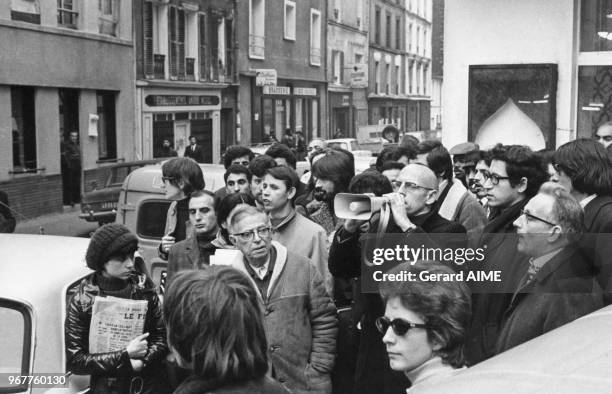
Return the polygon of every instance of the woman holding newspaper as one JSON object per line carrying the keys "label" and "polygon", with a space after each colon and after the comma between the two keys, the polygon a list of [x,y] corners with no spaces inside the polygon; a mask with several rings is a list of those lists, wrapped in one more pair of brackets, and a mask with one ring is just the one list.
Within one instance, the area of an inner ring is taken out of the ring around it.
{"label": "woman holding newspaper", "polygon": [[171,391],[165,384],[161,364],[168,351],[160,301],[155,291],[154,284],[135,263],[134,255],[137,249],[138,239],[125,226],[118,224],[108,224],[99,228],[92,236],[86,255],[86,263],[94,272],[83,279],[70,299],[65,324],[67,367],[73,374],[91,374],[91,393],[165,393]]}

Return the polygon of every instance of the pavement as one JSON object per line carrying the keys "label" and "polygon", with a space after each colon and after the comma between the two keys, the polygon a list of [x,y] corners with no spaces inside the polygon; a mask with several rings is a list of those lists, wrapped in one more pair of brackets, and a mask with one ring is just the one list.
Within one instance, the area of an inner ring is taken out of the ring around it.
{"label": "pavement", "polygon": [[40,216],[29,220],[19,221],[16,226],[15,233],[26,234],[38,234],[57,235],[81,237],[89,237],[92,232],[96,230],[99,226],[97,222],[88,222],[78,217],[81,211],[79,203],[73,206],[63,206],[63,213],[57,213]]}

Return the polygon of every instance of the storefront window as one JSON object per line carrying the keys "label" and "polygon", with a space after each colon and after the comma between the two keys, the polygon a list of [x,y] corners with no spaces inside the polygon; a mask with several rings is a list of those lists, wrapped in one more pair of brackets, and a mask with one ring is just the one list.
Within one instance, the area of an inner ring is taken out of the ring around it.
{"label": "storefront window", "polygon": [[115,104],[115,92],[97,91],[97,112],[99,117],[98,124],[98,144],[99,158],[102,160],[116,159],[117,157],[116,115]]}
{"label": "storefront window", "polygon": [[590,138],[594,133],[599,125],[612,119],[612,66],[579,66],[578,93],[578,111],[577,138]]}
{"label": "storefront window", "polygon": [[24,87],[13,87],[11,90],[12,132],[13,167],[15,171],[23,171],[32,170],[37,168],[36,145],[35,106],[34,100],[35,92],[34,88]]}
{"label": "storefront window", "polygon": [[612,0],[582,0],[581,5],[580,44],[580,50],[583,52],[606,51],[612,51]]}
{"label": "storefront window", "polygon": [[264,131],[264,140],[266,139],[265,135],[266,136],[276,135],[276,131],[274,128],[274,113],[273,106],[274,100],[270,98],[263,98],[263,116],[262,120]]}

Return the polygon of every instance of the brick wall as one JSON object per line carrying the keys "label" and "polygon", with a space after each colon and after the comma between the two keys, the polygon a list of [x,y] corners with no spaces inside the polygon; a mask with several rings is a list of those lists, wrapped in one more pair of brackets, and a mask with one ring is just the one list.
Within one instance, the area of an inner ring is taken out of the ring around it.
{"label": "brick wall", "polygon": [[0,189],[4,191],[8,194],[9,201],[11,208],[20,213],[20,215],[15,214],[17,221],[21,221],[33,218],[45,214],[53,213],[62,211],[62,184],[61,175],[35,175],[17,178],[12,180],[0,183]]}

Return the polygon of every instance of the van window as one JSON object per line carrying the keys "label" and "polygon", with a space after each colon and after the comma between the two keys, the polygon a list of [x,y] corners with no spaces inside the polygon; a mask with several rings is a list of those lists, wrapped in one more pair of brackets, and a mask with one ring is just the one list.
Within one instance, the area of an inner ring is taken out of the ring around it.
{"label": "van window", "polygon": [[168,209],[170,205],[170,201],[158,200],[148,201],[140,205],[137,216],[137,233],[140,237],[160,239],[163,237]]}
{"label": "van window", "polygon": [[9,374],[14,375],[28,375],[30,366],[30,360],[32,328],[32,318],[30,310],[23,304],[16,301],[0,298],[0,337],[0,356],[0,377],[0,392],[18,392],[27,390],[27,383],[19,386],[12,384],[7,380]]}

